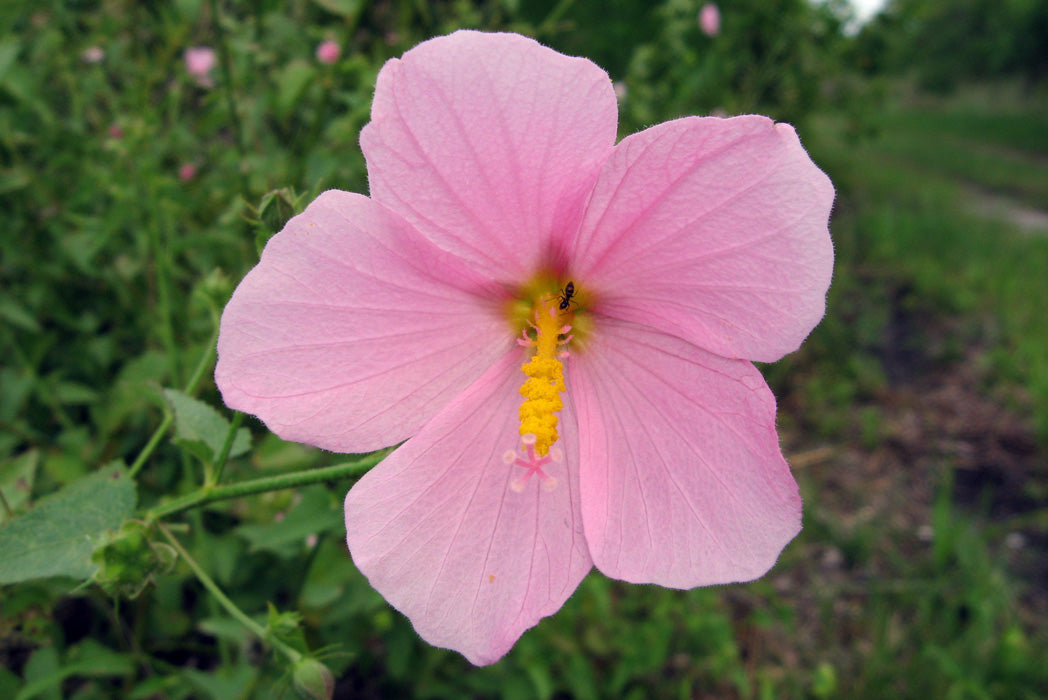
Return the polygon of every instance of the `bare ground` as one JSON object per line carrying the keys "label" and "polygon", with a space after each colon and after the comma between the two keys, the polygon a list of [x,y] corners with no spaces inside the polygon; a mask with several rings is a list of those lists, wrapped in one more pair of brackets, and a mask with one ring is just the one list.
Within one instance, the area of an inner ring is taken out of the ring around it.
{"label": "bare ground", "polygon": [[[1019,616],[1026,629],[1033,631],[1048,615],[1048,449],[1037,441],[1023,407],[1029,400],[1021,391],[1001,389],[990,381],[984,344],[972,340],[971,322],[925,316],[904,302],[899,293],[879,356],[888,381],[871,404],[883,418],[875,445],[859,437],[858,418],[839,436],[815,444],[798,428],[782,434],[787,457],[806,494],[805,532],[797,542],[800,563],[772,570],[775,588],[795,603],[795,629],[802,631],[800,638],[775,639],[776,632],[756,627],[743,637],[743,653],[757,664],[778,663],[787,668],[813,668],[817,654],[838,648],[843,657],[834,660],[838,671],[861,673],[864,653],[873,647],[869,610],[873,592],[901,591],[921,583],[899,579],[899,558],[928,557],[936,535],[932,527],[934,503],[946,483],[954,509],[985,529],[997,560],[1019,584]],[[745,619],[747,611],[760,605],[754,594],[741,588],[728,594],[739,619]],[[966,349],[946,362],[943,346],[952,344]],[[801,410],[788,399],[781,407],[784,412]],[[834,543],[854,541],[855,552]],[[905,630],[906,620],[892,620]]]}

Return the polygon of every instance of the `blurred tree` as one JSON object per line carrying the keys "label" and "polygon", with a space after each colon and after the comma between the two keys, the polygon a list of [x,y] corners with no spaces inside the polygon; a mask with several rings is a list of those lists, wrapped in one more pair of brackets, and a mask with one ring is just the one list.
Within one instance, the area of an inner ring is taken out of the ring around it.
{"label": "blurred tree", "polygon": [[955,0],[945,3],[934,0],[891,0],[884,11],[865,26],[855,41],[859,67],[869,72],[884,71],[896,73],[915,71],[922,87],[942,92],[951,90],[960,82],[967,79],[987,79],[1017,74],[1030,82],[1042,81],[1048,70],[1048,3],[1044,0]]}
{"label": "blurred tree", "polygon": [[[666,0],[655,10],[660,23],[658,33],[635,50],[626,81],[628,98],[624,107],[633,129],[669,116],[720,111],[732,114],[759,112],[781,120],[799,122],[822,102],[824,83],[837,72],[837,56],[843,41],[842,27],[848,16],[845,2],[833,2],[815,5],[805,0],[736,0],[720,3],[721,23],[719,34],[709,37],[702,32],[698,19],[703,0]],[[652,111],[653,105],[659,105],[660,113]]]}

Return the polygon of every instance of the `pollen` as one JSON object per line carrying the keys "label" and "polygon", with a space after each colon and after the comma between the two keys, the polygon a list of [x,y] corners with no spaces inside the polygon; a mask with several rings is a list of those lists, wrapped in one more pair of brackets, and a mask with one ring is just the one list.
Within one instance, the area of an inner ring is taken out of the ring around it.
{"label": "pollen", "polygon": [[519,409],[520,427],[519,432],[522,437],[528,435],[535,436],[534,451],[541,456],[547,455],[551,447],[558,439],[558,419],[555,414],[563,408],[561,393],[565,391],[562,362],[558,347],[563,341],[559,339],[569,331],[570,327],[561,325],[556,309],[544,302],[536,312],[533,326],[535,333],[534,341],[525,334],[520,344],[535,347],[535,352],[521,368],[527,377],[519,391],[524,400]]}

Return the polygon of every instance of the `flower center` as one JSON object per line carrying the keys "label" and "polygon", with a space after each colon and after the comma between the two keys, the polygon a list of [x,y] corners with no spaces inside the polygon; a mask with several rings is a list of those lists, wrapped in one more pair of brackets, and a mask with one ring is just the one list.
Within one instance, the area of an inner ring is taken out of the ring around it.
{"label": "flower center", "polygon": [[[519,390],[524,400],[519,409],[520,426],[519,430],[520,436],[535,435],[534,451],[544,457],[559,437],[557,431],[558,419],[555,414],[564,406],[560,394],[565,391],[562,364],[558,346],[569,339],[570,326],[562,325],[558,315],[559,305],[545,300],[540,300],[533,325],[535,336],[532,340],[525,331],[518,341],[521,345],[535,347],[535,354],[521,367],[527,378]],[[560,341],[562,334],[566,339]]]}
{"label": "flower center", "polygon": [[524,469],[511,483],[511,489],[520,492],[533,474],[548,491],[556,487],[557,480],[542,469],[550,463],[563,461],[562,452],[554,446],[559,439],[557,414],[563,407],[562,394],[565,390],[562,360],[569,355],[564,345],[578,343],[578,334],[586,335],[591,325],[585,314],[585,305],[592,300],[587,289],[571,280],[561,280],[553,275],[541,273],[516,290],[506,308],[507,318],[515,331],[521,333],[516,342],[523,347],[533,350],[521,367],[525,377],[518,393],[524,398],[519,408],[519,448],[505,452],[504,460],[507,464]]}

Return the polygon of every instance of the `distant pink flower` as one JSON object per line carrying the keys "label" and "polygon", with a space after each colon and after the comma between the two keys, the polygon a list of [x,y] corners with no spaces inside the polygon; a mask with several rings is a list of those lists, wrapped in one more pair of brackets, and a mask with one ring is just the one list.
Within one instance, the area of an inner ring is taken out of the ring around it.
{"label": "distant pink flower", "polygon": [[197,170],[196,166],[191,163],[185,163],[178,169],[178,176],[183,182],[187,182],[191,180],[196,176]]}
{"label": "distant pink flower", "polygon": [[333,64],[338,61],[341,53],[340,47],[334,40],[325,40],[316,48],[316,57],[321,63],[328,64]]}
{"label": "distant pink flower", "polygon": [[751,360],[771,362],[796,349],[822,316],[833,258],[827,223],[834,192],[828,178],[810,161],[791,126],[757,116],[721,119],[689,117],[657,125],[616,143],[616,94],[606,73],[586,59],[566,57],[522,36],[461,31],[423,43],[385,65],[378,76],[371,121],[360,134],[372,196],[328,190],[270,240],[258,265],[242,281],[222,315],[216,381],[228,406],[260,416],[279,436],[340,452],[361,453],[407,440],[352,488],[344,502],[349,547],[356,565],[428,642],[462,652],[474,664],[494,663],[532,626],[561,607],[593,565],[612,578],[682,588],[752,579],[766,572],[800,528],[800,498],[775,434],[775,399]]}
{"label": "distant pink flower", "polygon": [[699,24],[702,31],[708,36],[712,37],[719,34],[721,17],[718,6],[714,3],[705,3],[700,11],[699,18]]}
{"label": "distant pink flower", "polygon": [[105,50],[98,46],[92,46],[85,49],[80,55],[82,62],[89,64],[95,64],[99,63],[105,59]]}
{"label": "distant pink flower", "polygon": [[214,49],[207,47],[191,47],[186,50],[184,56],[186,69],[190,76],[194,78],[199,85],[212,88],[214,84],[210,74],[218,62]]}

